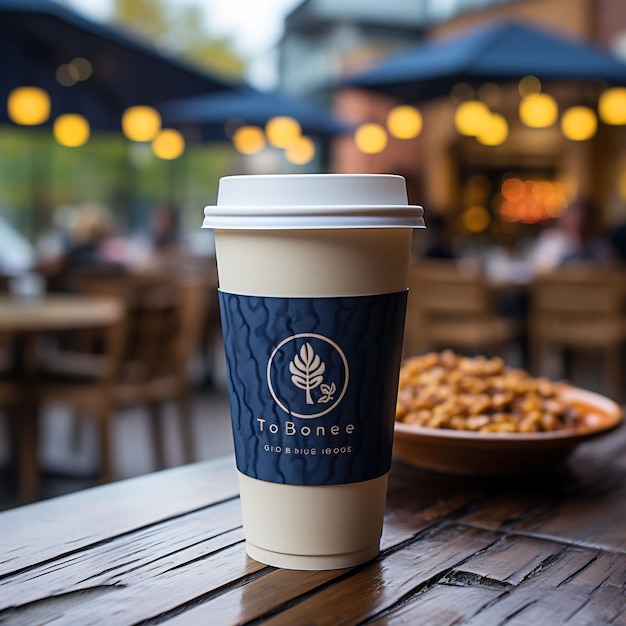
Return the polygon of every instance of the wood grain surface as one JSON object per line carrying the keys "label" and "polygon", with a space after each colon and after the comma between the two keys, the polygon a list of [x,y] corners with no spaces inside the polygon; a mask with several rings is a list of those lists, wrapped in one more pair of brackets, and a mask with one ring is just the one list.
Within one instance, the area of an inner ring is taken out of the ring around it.
{"label": "wood grain surface", "polygon": [[469,479],[428,473],[396,462],[392,469],[380,557],[353,569],[319,572],[296,572],[264,566],[246,556],[233,458],[173,469],[0,513],[0,624],[222,624],[321,625],[351,624],[518,625],[560,624],[575,625],[626,624],[626,426],[607,436],[581,446],[564,471],[525,478]]}

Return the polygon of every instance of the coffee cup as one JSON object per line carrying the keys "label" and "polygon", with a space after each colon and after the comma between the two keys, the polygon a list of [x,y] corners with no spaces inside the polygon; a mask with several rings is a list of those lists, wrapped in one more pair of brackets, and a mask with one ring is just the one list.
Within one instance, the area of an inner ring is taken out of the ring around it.
{"label": "coffee cup", "polygon": [[203,228],[214,228],[220,303],[235,448],[247,553],[255,560],[278,567],[309,570],[348,568],[376,557],[379,551],[392,449],[394,418],[402,345],[412,233],[414,228],[424,228],[422,207],[408,205],[404,178],[392,175],[319,175],[232,176],[220,179],[217,206],[206,206]]}

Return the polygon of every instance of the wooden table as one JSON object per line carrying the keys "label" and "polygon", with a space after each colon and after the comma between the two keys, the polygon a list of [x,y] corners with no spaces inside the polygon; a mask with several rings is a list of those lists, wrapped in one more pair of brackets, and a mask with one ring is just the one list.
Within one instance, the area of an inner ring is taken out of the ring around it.
{"label": "wooden table", "polygon": [[38,372],[28,362],[28,356],[32,355],[34,342],[41,334],[83,330],[104,327],[119,321],[123,314],[122,304],[115,299],[80,295],[52,294],[31,299],[6,296],[0,296],[0,335],[12,337],[12,361],[9,367],[10,380],[4,383],[18,387],[19,406],[15,413],[14,424],[20,446],[18,457],[21,500],[28,501],[35,499],[39,491],[39,479],[37,467],[37,421],[38,409],[36,388]]}
{"label": "wooden table", "polygon": [[191,465],[96,488],[0,513],[0,623],[93,624],[282,624],[357,624],[492,625],[577,625],[626,624],[626,426],[612,434],[580,447],[563,473],[523,479],[473,480],[434,475],[395,462],[392,470],[381,554],[376,560],[350,570],[297,572],[266,567],[245,556],[236,478],[231,458]]}

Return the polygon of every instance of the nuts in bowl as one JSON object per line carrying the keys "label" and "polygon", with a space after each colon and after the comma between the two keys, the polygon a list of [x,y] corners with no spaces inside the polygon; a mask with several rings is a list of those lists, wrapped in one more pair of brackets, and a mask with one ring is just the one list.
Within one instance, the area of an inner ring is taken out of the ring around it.
{"label": "nuts in bowl", "polygon": [[524,370],[507,367],[501,358],[469,357],[457,355],[452,350],[409,358],[401,367],[396,414],[397,421],[422,427],[493,433],[535,433],[565,430],[586,430],[594,427],[594,413],[566,400],[561,392],[564,385],[542,378],[534,378]]}

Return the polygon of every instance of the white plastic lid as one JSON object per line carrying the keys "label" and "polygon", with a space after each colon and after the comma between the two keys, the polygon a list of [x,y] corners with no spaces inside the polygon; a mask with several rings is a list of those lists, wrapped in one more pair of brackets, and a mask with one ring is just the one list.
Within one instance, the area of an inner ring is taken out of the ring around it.
{"label": "white plastic lid", "polygon": [[302,175],[262,175],[232,176],[221,178],[219,184],[217,206],[205,206],[203,228],[224,229],[315,229],[338,228],[425,228],[422,207],[407,204],[406,183],[403,177],[395,175],[371,174],[306,174]]}

